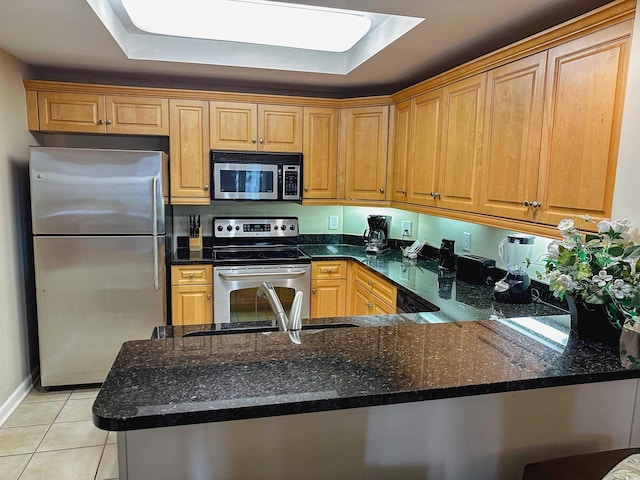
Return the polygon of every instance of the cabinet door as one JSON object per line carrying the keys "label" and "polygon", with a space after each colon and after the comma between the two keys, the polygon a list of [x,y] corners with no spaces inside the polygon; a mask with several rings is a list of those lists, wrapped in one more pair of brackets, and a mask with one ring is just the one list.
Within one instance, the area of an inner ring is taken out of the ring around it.
{"label": "cabinet door", "polygon": [[257,133],[258,113],[257,104],[233,102],[210,102],[210,145],[211,149],[248,150],[256,150],[257,146]]}
{"label": "cabinet door", "polygon": [[302,152],[303,125],[303,107],[270,105],[258,105],[258,150],[277,152]]}
{"label": "cabinet door", "polygon": [[546,51],[489,71],[487,79],[487,97],[485,121],[485,166],[482,175],[479,211],[487,214],[525,220],[533,220],[534,207],[525,206],[525,201],[536,202],[543,107],[544,79],[546,64]]}
{"label": "cabinet door", "polygon": [[410,131],[412,124],[412,100],[407,100],[394,106],[393,110],[393,136],[391,141],[390,156],[389,161],[390,165],[391,189],[391,199],[398,202],[406,202],[408,190],[407,183],[407,167],[409,163],[410,153]]}
{"label": "cabinet door", "polygon": [[373,200],[386,200],[386,188],[388,124],[388,106],[381,107],[369,107],[349,109],[345,111],[345,127],[346,140],[345,161],[346,165],[345,180],[345,196],[350,199]]}
{"label": "cabinet door", "polygon": [[351,281],[349,292],[349,315],[355,316],[364,315],[370,315],[372,310],[371,311],[373,305],[370,300],[371,295],[370,291],[359,283]]}
{"label": "cabinet door", "polygon": [[312,280],[311,311],[311,318],[344,316],[346,313],[346,279],[339,279],[335,280]]}
{"label": "cabinet door", "polygon": [[57,131],[87,133],[106,133],[105,99],[104,95],[43,92],[38,92],[38,112],[41,131]]}
{"label": "cabinet door", "polygon": [[538,199],[543,204],[536,220],[545,223],[556,224],[563,218],[586,213],[597,219],[610,217],[627,72],[632,22],[630,20],[588,35],[551,49],[548,56],[540,177]]}
{"label": "cabinet door", "polygon": [[329,108],[304,107],[303,167],[304,185],[304,199],[337,199],[337,166],[338,110]]}
{"label": "cabinet door", "polygon": [[189,285],[187,286],[172,286],[172,325],[187,325],[212,323],[212,285]]}
{"label": "cabinet door", "polygon": [[408,202],[423,205],[433,204],[438,199],[434,195],[440,160],[440,152],[442,116],[442,89],[421,95],[413,100],[413,111],[410,143],[411,147],[410,160],[407,170],[408,180]]}
{"label": "cabinet door", "polygon": [[209,183],[210,179],[209,170],[209,155],[208,102],[184,100],[170,100],[170,166],[171,204],[210,204]]}
{"label": "cabinet door", "polygon": [[108,133],[117,134],[158,135],[169,135],[169,108],[167,99],[138,97],[110,96],[106,96],[106,119]]}
{"label": "cabinet door", "polygon": [[389,305],[377,298],[373,298],[371,313],[373,315],[384,315],[395,314],[396,310],[395,305]]}
{"label": "cabinet door", "polygon": [[482,127],[483,123],[486,74],[482,73],[443,88],[443,124],[442,147],[438,187],[437,194],[439,206],[452,209],[475,212],[477,204],[477,197],[476,193],[482,152]]}

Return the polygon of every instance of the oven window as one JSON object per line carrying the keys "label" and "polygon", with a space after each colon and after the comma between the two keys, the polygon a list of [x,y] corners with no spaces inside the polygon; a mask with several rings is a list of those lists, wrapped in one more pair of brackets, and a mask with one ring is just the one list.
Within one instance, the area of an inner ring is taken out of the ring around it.
{"label": "oven window", "polygon": [[[275,321],[275,316],[268,303],[265,299],[257,298],[257,288],[245,288],[230,292],[230,318],[231,322]],[[287,315],[289,314],[295,293],[295,288],[280,287],[275,286],[276,293],[278,294],[284,310]]]}
{"label": "oven window", "polygon": [[220,170],[220,188],[221,192],[254,193],[274,193],[274,172],[262,170]]}

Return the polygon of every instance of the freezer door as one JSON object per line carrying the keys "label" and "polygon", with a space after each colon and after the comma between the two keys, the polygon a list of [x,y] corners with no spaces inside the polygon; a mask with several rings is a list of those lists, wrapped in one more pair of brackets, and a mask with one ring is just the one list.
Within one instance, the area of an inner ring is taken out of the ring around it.
{"label": "freezer door", "polygon": [[122,234],[165,234],[162,172],[163,152],[30,147],[30,168],[33,233],[45,235],[69,235],[82,234],[91,235]]}
{"label": "freezer door", "polygon": [[129,340],[150,338],[154,326],[166,324],[165,310],[165,286],[164,237],[129,236],[125,237],[34,237],[41,379],[42,387],[103,382],[123,342]]}

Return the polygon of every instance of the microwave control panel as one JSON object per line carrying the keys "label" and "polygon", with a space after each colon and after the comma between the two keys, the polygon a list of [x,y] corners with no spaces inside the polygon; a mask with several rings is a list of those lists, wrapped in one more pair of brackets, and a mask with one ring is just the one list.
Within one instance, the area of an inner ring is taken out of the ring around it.
{"label": "microwave control panel", "polygon": [[300,173],[300,165],[286,165],[286,164],[282,166],[283,181],[282,182],[282,200],[299,200],[301,197],[301,190],[300,186],[301,182]]}

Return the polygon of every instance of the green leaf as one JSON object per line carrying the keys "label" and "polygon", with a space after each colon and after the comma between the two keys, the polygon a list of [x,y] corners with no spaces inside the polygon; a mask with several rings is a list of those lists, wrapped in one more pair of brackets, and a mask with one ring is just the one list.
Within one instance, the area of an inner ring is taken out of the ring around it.
{"label": "green leaf", "polygon": [[608,250],[608,254],[614,257],[622,256],[624,252],[624,248],[620,245],[612,245]]}

